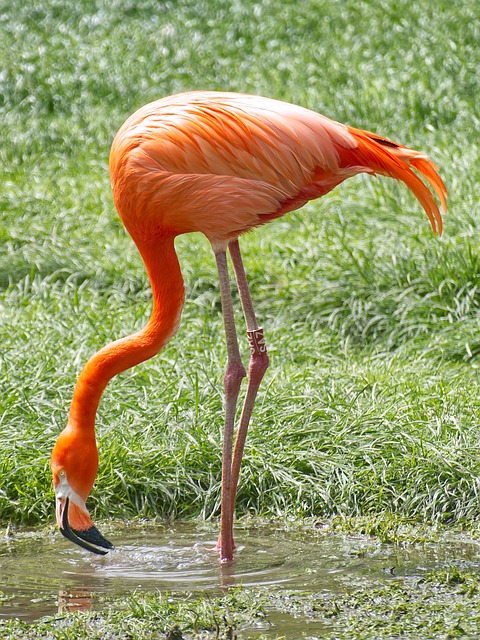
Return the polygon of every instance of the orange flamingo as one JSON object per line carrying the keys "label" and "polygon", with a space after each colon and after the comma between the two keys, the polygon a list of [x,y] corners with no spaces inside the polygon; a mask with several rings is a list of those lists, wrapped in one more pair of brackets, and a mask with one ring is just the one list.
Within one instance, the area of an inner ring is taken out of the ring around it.
{"label": "orange flamingo", "polygon": [[[213,92],[191,92],[168,97],[147,105],[128,118],[115,137],[110,156],[110,172],[115,205],[144,262],[152,288],[153,308],[150,320],[141,331],[105,346],[88,361],[76,382],[67,425],[53,449],[51,463],[56,499],[56,519],[63,536],[95,553],[104,554],[113,547],[94,526],[85,504],[97,474],[98,458],[95,434],[95,415],[104,389],[113,376],[157,354],[178,330],[184,298],[184,285],[174,245],[176,235],[199,231],[209,239],[216,258],[228,354],[224,380],[225,398],[220,535],[217,546],[221,560],[231,560],[234,552],[233,524],[236,490],[247,431],[259,385],[269,364],[262,328],[257,323],[239,248],[239,237],[246,232],[303,206],[307,201],[321,197],[349,177],[362,173],[379,174],[403,181],[416,196],[428,216],[434,233],[442,234],[442,218],[432,193],[412,169],[417,170],[431,186],[446,213],[446,190],[434,164],[423,154],[368,132],[341,124],[304,108],[258,96]],[[247,387],[234,447],[233,440],[237,402],[242,379],[246,376],[237,341],[226,256],[229,250],[245,317],[251,354]]]}

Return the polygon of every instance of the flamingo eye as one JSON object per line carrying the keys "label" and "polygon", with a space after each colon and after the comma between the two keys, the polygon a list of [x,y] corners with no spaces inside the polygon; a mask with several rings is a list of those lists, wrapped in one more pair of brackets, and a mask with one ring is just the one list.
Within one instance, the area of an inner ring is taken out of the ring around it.
{"label": "flamingo eye", "polygon": [[61,478],[65,478],[66,476],[66,474],[64,470],[62,469],[58,472],[58,476]]}

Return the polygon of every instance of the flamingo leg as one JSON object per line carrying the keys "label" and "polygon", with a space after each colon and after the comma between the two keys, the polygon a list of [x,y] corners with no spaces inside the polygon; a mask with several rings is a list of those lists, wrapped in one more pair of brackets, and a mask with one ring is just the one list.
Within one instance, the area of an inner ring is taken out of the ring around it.
{"label": "flamingo leg", "polygon": [[217,546],[222,561],[227,561],[233,558],[234,543],[233,536],[233,520],[234,506],[231,501],[236,492],[232,489],[232,457],[233,437],[236,409],[242,379],[247,375],[240,356],[236,331],[226,255],[226,251],[220,251],[215,254],[219,279],[222,309],[225,329],[227,349],[227,365],[224,379],[225,401],[225,413],[224,434],[222,456],[222,485],[220,535]]}
{"label": "flamingo leg", "polygon": [[257,321],[243,263],[238,240],[230,243],[229,248],[247,328],[247,336],[251,354],[249,366],[248,384],[238,428],[233,456],[231,474],[231,496],[232,522],[233,518],[239,475],[248,428],[257,394],[260,384],[269,365],[269,360],[264,338],[263,329],[259,327]]}

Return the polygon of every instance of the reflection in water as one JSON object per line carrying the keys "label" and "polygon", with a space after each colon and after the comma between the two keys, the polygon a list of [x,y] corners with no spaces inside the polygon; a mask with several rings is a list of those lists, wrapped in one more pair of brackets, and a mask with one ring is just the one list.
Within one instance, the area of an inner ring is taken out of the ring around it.
{"label": "reflection in water", "polygon": [[58,594],[58,613],[62,613],[72,611],[82,611],[92,609],[92,602],[93,594],[87,589],[79,589],[64,591],[66,590],[60,590]]}
{"label": "reflection in water", "polygon": [[219,584],[223,590],[227,590],[231,587],[237,586],[237,582],[235,572],[235,560],[230,562],[219,562],[218,565]]}
{"label": "reflection in water", "polygon": [[11,539],[0,541],[0,569],[2,577],[0,605],[0,617],[19,617],[27,621],[59,611],[84,610],[99,607],[98,596],[122,596],[138,588],[174,592],[221,593],[232,586],[241,585],[245,588],[272,585],[282,589],[329,593],[342,592],[369,583],[374,587],[391,578],[392,572],[397,576],[420,576],[427,570],[457,563],[467,566],[478,566],[480,551],[476,542],[459,538],[434,545],[400,547],[384,545],[373,539],[359,537],[350,538],[316,530],[283,529],[266,525],[238,528],[236,536],[238,545],[235,562],[221,563],[215,550],[215,529],[193,523],[181,523],[174,526],[146,525],[110,533],[116,544],[116,549],[103,557],[93,555],[69,544],[57,534],[40,539],[34,535],[25,533]]}

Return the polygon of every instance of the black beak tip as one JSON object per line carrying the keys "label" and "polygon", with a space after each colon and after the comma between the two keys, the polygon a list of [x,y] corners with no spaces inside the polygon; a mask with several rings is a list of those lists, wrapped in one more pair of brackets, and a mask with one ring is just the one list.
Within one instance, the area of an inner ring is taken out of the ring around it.
{"label": "black beak tip", "polygon": [[67,498],[62,516],[62,526],[60,529],[61,534],[70,541],[87,550],[98,555],[105,555],[114,548],[113,544],[104,537],[95,526],[85,530],[80,530],[72,529],[69,524],[68,518],[69,498]]}

